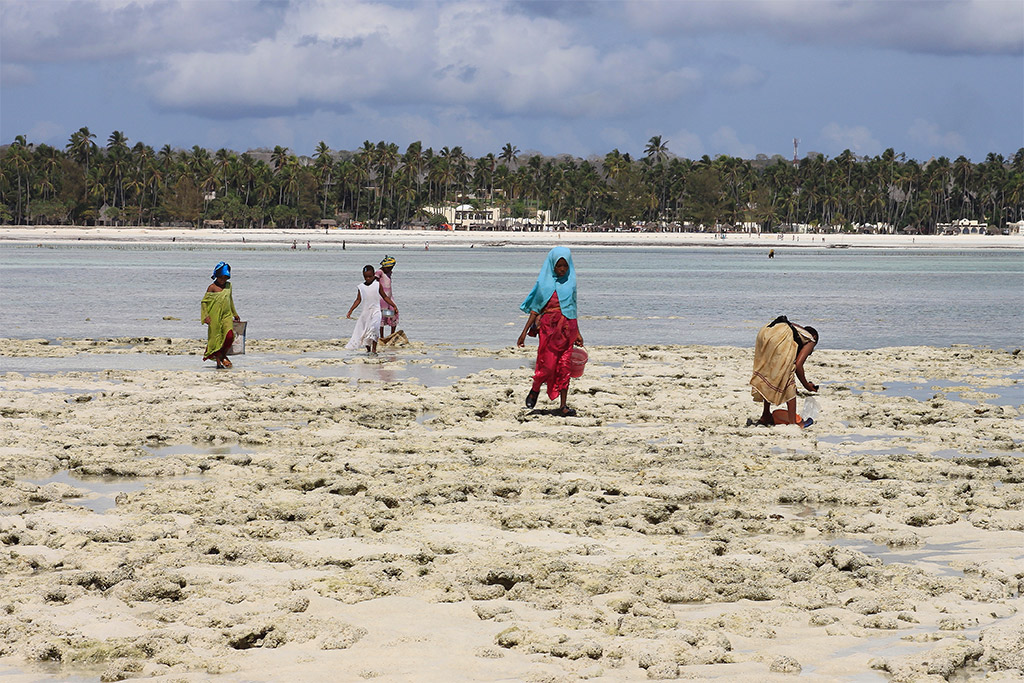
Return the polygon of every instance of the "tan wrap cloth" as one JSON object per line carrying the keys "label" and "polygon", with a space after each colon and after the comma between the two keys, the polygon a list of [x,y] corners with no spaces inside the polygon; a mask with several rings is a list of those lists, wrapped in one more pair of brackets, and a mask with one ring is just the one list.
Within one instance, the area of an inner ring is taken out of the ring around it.
{"label": "tan wrap cloth", "polygon": [[799,347],[794,338],[794,330],[807,342],[813,341],[813,337],[801,327],[781,322],[772,326],[766,325],[760,329],[756,337],[753,373],[749,383],[752,388],[752,397],[755,402],[767,401],[772,405],[781,405],[796,397],[795,362]]}

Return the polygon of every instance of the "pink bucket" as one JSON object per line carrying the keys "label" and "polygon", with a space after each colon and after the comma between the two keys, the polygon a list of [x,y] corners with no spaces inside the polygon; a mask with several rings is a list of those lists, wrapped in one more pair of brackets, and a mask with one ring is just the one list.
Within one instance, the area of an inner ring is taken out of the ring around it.
{"label": "pink bucket", "polygon": [[582,376],[589,357],[587,351],[582,347],[578,346],[574,346],[571,353],[569,365],[570,371],[570,377],[577,378]]}

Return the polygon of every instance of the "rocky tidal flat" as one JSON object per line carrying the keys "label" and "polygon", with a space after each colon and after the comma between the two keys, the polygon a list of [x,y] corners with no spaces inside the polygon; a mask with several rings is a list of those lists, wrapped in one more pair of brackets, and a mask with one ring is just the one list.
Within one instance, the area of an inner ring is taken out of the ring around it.
{"label": "rocky tidal flat", "polygon": [[[569,390],[574,418],[523,408],[533,350],[444,349],[416,344],[373,357],[346,354],[335,341],[253,340],[230,372],[201,367],[194,339],[130,338],[102,340],[0,340],[0,361],[32,359],[32,372],[0,368],[0,675],[9,683],[75,676],[88,680],[516,680],[557,683],[582,680],[857,681],[1016,681],[1024,672],[1024,353],[968,347],[817,350],[806,365],[809,379],[821,383],[821,412],[812,428],[746,426],[761,411],[749,395],[750,349],[703,346],[593,347],[587,371]],[[137,355],[132,369],[60,370],[61,361]],[[452,374],[449,382],[436,386],[417,381],[417,368]],[[467,375],[446,357],[453,354],[469,367],[491,367]]]}

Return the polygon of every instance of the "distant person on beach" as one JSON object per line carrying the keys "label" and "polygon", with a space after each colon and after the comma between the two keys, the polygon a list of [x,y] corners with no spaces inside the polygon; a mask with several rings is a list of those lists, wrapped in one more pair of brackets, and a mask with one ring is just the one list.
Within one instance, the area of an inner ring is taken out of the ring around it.
{"label": "distant person on beach", "polygon": [[226,262],[221,262],[216,265],[212,277],[215,281],[210,284],[201,302],[201,322],[208,326],[208,341],[203,360],[214,359],[218,368],[229,368],[233,365],[226,355],[234,340],[233,321],[240,320],[233,301],[231,284],[229,280],[231,276],[230,267]]}
{"label": "distant person on beach", "polygon": [[773,259],[775,256],[775,254],[774,249],[770,249],[768,253],[768,257],[769,259]]}
{"label": "distant person on beach", "polygon": [[[752,388],[753,401],[763,403],[763,412],[756,424],[771,426],[775,424],[797,424],[802,427],[809,426],[810,420],[801,420],[796,412],[796,388],[795,377],[809,392],[818,392],[818,386],[808,381],[805,376],[804,363],[813,351],[819,338],[818,332],[811,326],[803,327],[792,323],[783,315],[761,328],[756,336],[753,373],[749,383]],[[771,405],[786,405],[786,410],[771,411]]]}
{"label": "distant person on beach", "polygon": [[573,345],[583,346],[584,342],[577,323],[577,298],[576,275],[570,251],[567,247],[555,247],[549,252],[532,289],[519,308],[529,316],[517,341],[517,347],[524,347],[527,335],[539,337],[533,384],[525,400],[526,408],[534,408],[543,384],[547,384],[547,393],[550,400],[560,397],[559,413],[564,416],[575,416],[575,411],[566,405],[570,378],[570,361]]}
{"label": "distant person on beach", "polygon": [[375,277],[380,284],[381,296],[381,321],[379,333],[382,338],[384,335],[384,326],[390,326],[391,335],[395,333],[398,323],[398,312],[388,307],[382,296],[393,297],[392,278],[392,273],[393,269],[396,264],[396,259],[386,255],[380,263],[381,267],[375,273]]}
{"label": "distant person on beach", "polygon": [[364,306],[361,314],[357,320],[355,327],[346,348],[354,350],[364,346],[369,353],[376,353],[381,323],[381,303],[382,299],[397,314],[398,309],[389,295],[381,291],[380,284],[375,277],[375,271],[373,265],[365,265],[362,272],[364,281],[358,285],[356,297],[345,318],[351,319],[353,311],[363,302]]}

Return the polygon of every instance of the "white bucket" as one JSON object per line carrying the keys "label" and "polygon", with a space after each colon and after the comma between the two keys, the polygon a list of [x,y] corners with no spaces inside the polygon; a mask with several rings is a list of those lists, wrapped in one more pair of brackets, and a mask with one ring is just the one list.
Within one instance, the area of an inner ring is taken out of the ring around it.
{"label": "white bucket", "polygon": [[245,340],[247,321],[233,321],[233,330],[234,336],[232,344],[227,352],[227,355],[245,355]]}

